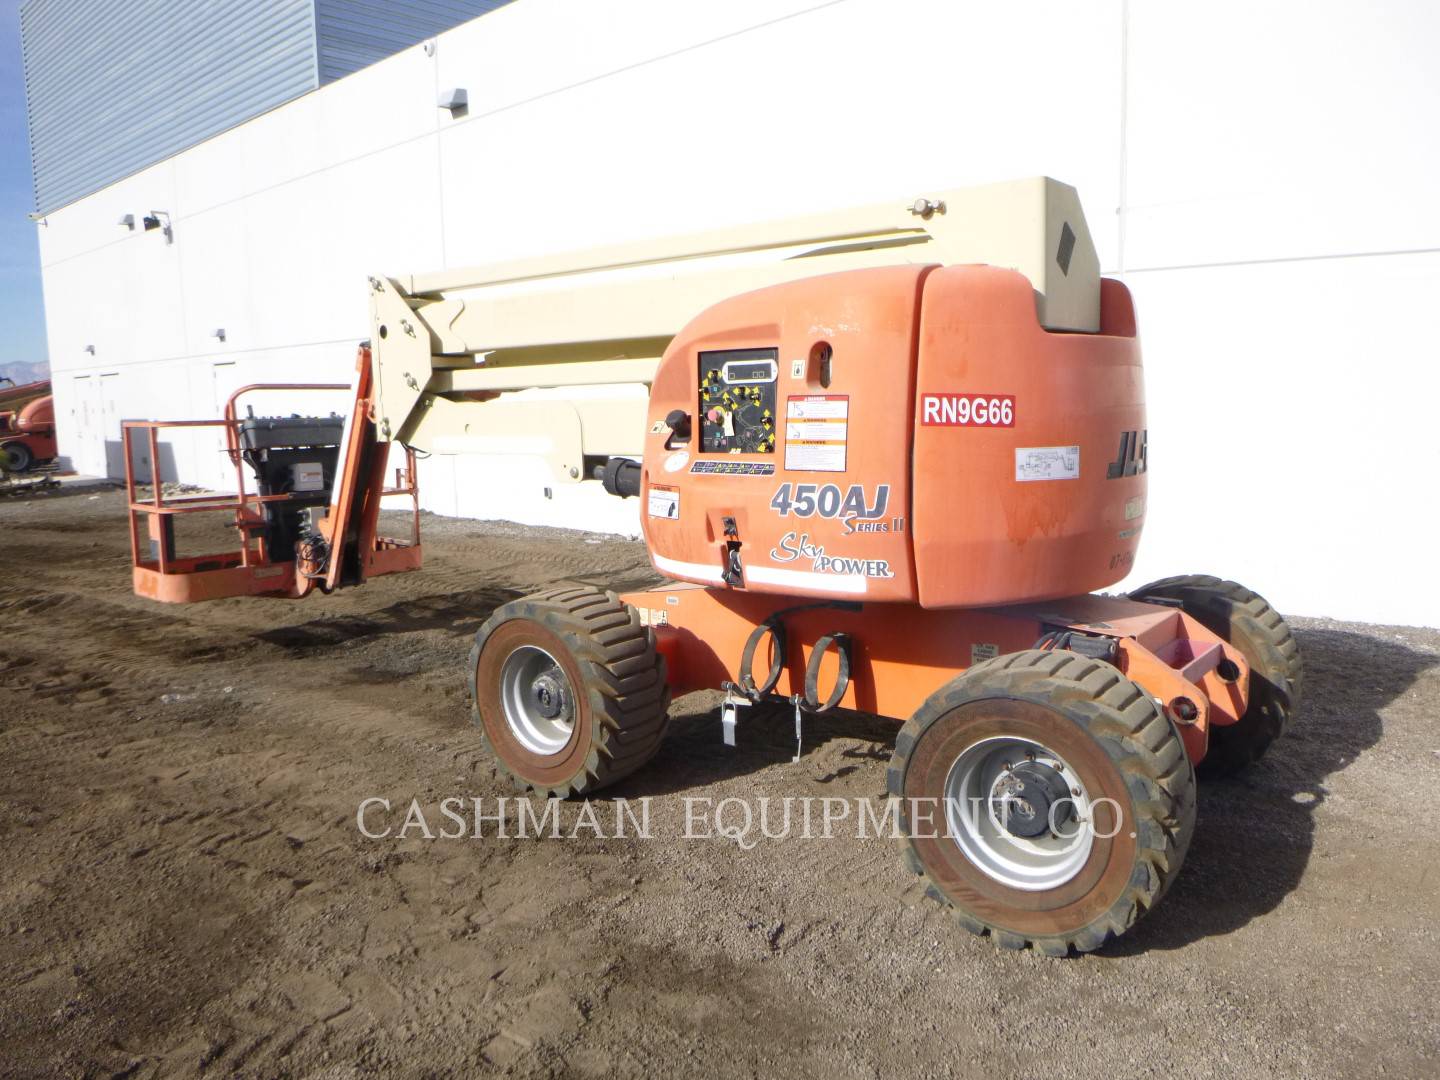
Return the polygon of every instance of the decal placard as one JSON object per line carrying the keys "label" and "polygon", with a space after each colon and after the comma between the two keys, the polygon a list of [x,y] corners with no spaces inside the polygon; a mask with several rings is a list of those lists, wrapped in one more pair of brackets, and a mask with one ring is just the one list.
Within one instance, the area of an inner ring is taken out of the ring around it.
{"label": "decal placard", "polygon": [[318,462],[312,463],[298,463],[292,467],[292,491],[319,491],[324,489],[324,478],[322,465]]}
{"label": "decal placard", "polygon": [[651,485],[648,495],[648,515],[655,518],[678,519],[680,506],[680,493],[678,489]]}
{"label": "decal placard", "polygon": [[769,476],[774,474],[776,468],[772,462],[699,460],[694,463],[689,470],[692,475],[697,474],[759,476]]}
{"label": "decal placard", "polygon": [[680,451],[669,455],[662,464],[666,472],[676,472],[682,470],[689,462],[690,459],[688,451]]}
{"label": "decal placard", "polygon": [[999,646],[994,643],[977,643],[971,644],[970,655],[970,662],[972,666],[999,656]]}
{"label": "decal placard", "polygon": [[848,434],[848,395],[806,395],[787,398],[785,469],[791,471],[819,471],[842,472],[846,470]]}
{"label": "decal placard", "polygon": [[1020,481],[1069,480],[1078,479],[1080,472],[1080,446],[1048,447],[1015,448],[1015,480]]}
{"label": "decal placard", "polygon": [[812,542],[808,533],[798,533],[791,531],[784,536],[770,552],[770,560],[778,563],[809,562],[813,572],[887,579],[895,576],[887,560],[858,558],[828,555],[823,546]]}
{"label": "decal placard", "polygon": [[1014,427],[1017,401],[1012,394],[924,393],[921,399],[921,425],[926,426]]}

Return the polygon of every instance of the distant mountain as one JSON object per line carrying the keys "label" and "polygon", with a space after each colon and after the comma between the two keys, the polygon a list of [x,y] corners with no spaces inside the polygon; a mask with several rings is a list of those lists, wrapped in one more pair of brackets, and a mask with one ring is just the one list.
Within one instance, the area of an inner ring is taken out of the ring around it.
{"label": "distant mountain", "polygon": [[0,362],[0,376],[12,379],[17,386],[49,378],[50,373],[48,364],[43,362],[27,362],[13,361],[11,362]]}

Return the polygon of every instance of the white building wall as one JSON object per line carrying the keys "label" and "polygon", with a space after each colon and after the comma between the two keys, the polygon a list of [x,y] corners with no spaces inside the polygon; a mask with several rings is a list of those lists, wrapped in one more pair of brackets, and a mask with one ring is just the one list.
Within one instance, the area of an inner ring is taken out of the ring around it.
{"label": "white building wall", "polygon": [[[523,0],[441,36],[433,57],[416,46],[52,214],[40,234],[63,451],[84,471],[103,471],[121,417],[211,417],[230,387],[259,380],[348,380],[365,323],[365,275],[440,269],[922,193],[928,189],[1045,173],[1078,186],[1104,266],[1134,289],[1147,356],[1152,497],[1135,582],[1177,571],[1213,571],[1255,585],[1286,612],[1440,625],[1440,578],[1424,568],[1438,523],[1431,493],[1440,455],[1425,419],[1440,383],[1427,317],[1440,284],[1440,211],[1433,193],[1440,163],[1440,79],[1429,59],[1440,11],[1422,2],[1216,2],[1199,8],[1149,0],[1069,0],[1009,5],[911,0],[748,0],[678,4],[661,0]],[[634,532],[636,507],[584,486],[554,484],[538,462],[433,458],[421,470],[426,506],[450,513]],[[219,484],[218,443],[201,435],[172,445],[178,476]],[[175,239],[118,229],[118,216],[159,208],[171,212]],[[469,114],[455,118],[434,106],[438,88],[467,88]]]}

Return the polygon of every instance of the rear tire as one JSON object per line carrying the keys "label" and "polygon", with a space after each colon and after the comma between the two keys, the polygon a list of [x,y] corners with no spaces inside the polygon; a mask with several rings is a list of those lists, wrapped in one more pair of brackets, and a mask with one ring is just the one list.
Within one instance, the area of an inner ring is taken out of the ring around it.
{"label": "rear tire", "polygon": [[16,442],[0,447],[0,453],[7,454],[9,471],[20,473],[28,471],[34,463],[34,456],[29,447],[22,443]]}
{"label": "rear tire", "polygon": [[1240,651],[1251,667],[1247,711],[1237,724],[1211,726],[1208,749],[1200,771],[1220,775],[1235,773],[1261,758],[1274,740],[1280,737],[1299,702],[1303,669],[1299,647],[1286,621],[1262,597],[1237,583],[1206,575],[1183,575],[1155,581],[1131,593],[1131,598],[1142,602],[1160,600],[1179,601],[1181,610]]}
{"label": "rear tire", "polygon": [[670,698],[664,659],[656,650],[653,632],[640,624],[637,611],[610,593],[572,585],[502,605],[480,628],[469,661],[473,719],[502,770],[521,788],[556,797],[589,794],[634,772],[654,756],[667,730]]}
{"label": "rear tire", "polygon": [[[1183,863],[1195,822],[1195,778],[1179,733],[1138,686],[1111,665],[1064,650],[1032,650],[998,657],[973,668],[934,694],[901,729],[888,775],[889,794],[901,799],[906,865],[929,879],[928,894],[951,907],[960,925],[1007,948],[1032,947],[1048,955],[1094,951],[1125,932],[1164,895]],[[1062,802],[1071,801],[1084,826],[1021,837],[988,814],[1026,766],[1049,768]],[[928,805],[936,809],[928,826],[915,810]],[[1085,828],[1091,829],[1087,846],[1076,846]],[[969,787],[955,782],[957,776],[978,781]],[[957,813],[972,805],[969,822]]]}

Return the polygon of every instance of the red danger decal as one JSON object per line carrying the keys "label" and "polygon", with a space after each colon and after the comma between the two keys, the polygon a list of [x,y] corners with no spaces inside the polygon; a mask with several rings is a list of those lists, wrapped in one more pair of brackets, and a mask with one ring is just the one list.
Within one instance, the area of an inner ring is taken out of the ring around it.
{"label": "red danger decal", "polygon": [[977,394],[928,394],[921,394],[921,422],[923,426],[974,426],[1013,427],[1015,416],[1015,397],[1011,395]]}

